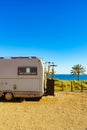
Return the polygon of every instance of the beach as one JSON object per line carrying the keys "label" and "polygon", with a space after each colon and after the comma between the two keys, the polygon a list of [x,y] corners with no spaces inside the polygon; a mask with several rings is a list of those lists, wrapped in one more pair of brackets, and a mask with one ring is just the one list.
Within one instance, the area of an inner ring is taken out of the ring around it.
{"label": "beach", "polygon": [[87,93],[66,92],[65,92],[55,92],[55,96],[43,96],[41,100],[39,101],[26,101],[18,102],[20,101],[14,102],[6,102],[0,101],[0,130],[87,130]]}

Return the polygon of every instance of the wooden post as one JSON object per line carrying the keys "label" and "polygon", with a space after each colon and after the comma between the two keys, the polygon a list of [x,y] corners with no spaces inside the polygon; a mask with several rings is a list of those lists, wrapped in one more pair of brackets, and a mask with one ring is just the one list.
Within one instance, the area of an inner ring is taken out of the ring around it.
{"label": "wooden post", "polygon": [[62,91],[64,91],[64,86],[62,81],[61,83]]}
{"label": "wooden post", "polygon": [[73,82],[71,80],[71,92],[73,92]]}
{"label": "wooden post", "polygon": [[81,82],[81,92],[83,92],[83,88],[82,81]]}

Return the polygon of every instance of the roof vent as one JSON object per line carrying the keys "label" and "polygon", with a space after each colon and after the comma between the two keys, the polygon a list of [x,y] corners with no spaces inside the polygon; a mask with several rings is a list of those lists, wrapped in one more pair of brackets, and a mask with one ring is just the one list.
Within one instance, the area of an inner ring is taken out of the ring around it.
{"label": "roof vent", "polygon": [[29,59],[29,57],[11,57],[11,59]]}
{"label": "roof vent", "polygon": [[4,59],[4,57],[0,57],[0,59]]}
{"label": "roof vent", "polygon": [[36,59],[36,56],[32,56],[31,58]]}

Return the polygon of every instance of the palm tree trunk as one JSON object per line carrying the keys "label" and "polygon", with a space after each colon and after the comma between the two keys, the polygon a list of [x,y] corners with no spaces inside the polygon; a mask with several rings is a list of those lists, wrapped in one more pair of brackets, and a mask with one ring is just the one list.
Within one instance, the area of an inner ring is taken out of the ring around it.
{"label": "palm tree trunk", "polygon": [[78,72],[78,82],[80,79],[80,74]]}

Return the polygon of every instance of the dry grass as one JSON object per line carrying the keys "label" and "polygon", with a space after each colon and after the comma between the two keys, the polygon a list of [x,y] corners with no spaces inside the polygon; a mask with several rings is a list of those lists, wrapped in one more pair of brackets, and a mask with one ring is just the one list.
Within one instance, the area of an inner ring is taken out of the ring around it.
{"label": "dry grass", "polygon": [[0,130],[87,130],[87,93],[83,93],[65,92],[57,92],[53,98],[53,96],[49,96],[43,97],[40,101],[36,102],[32,101],[14,102],[15,103],[5,102],[0,102]]}
{"label": "dry grass", "polygon": [[71,83],[72,81],[72,86],[74,91],[77,90],[81,90],[81,87],[83,87],[83,90],[87,90],[87,81],[81,81],[73,80],[75,81],[65,80],[55,80],[55,91],[62,91],[62,89],[65,90],[71,91]]}

